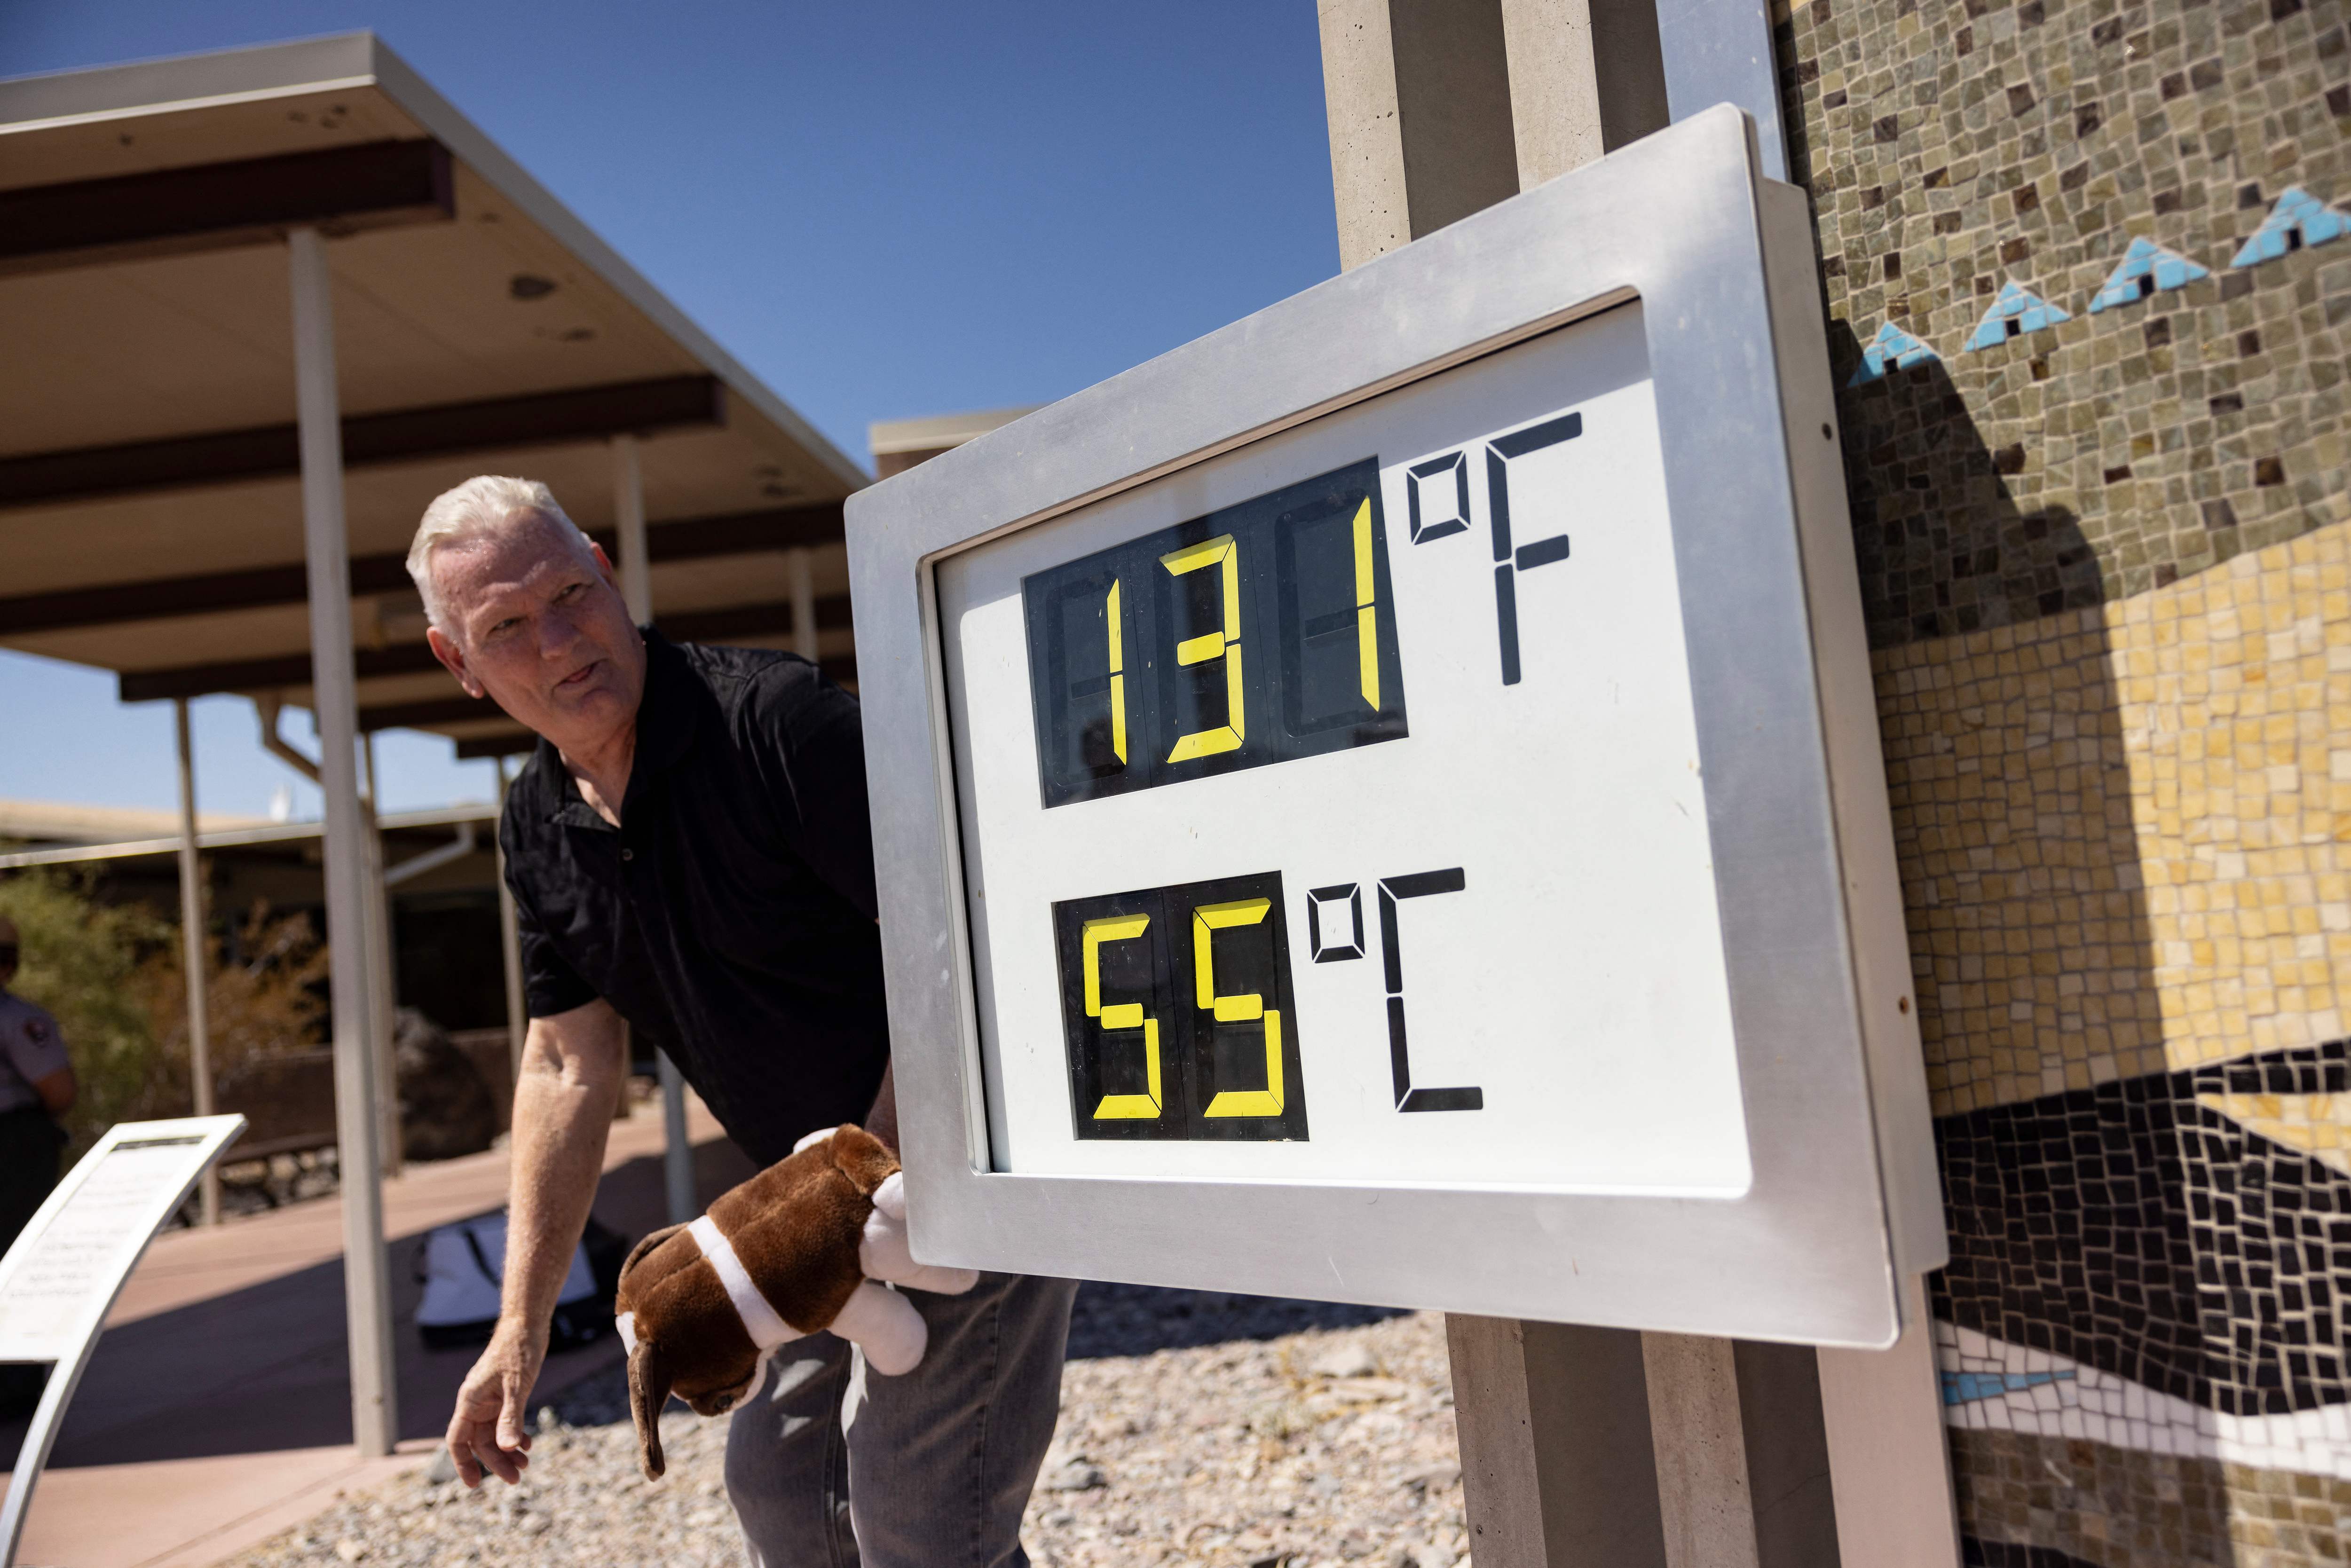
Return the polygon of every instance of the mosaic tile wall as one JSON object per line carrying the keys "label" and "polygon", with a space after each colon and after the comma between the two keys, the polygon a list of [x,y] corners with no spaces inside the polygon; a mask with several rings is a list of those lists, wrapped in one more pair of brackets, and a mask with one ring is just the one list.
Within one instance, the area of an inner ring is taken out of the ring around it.
{"label": "mosaic tile wall", "polygon": [[1813,199],[1854,512],[1954,1252],[1932,1292],[1967,1562],[2001,1568],[2313,1568],[2351,1561],[2351,1363],[2344,1356],[2351,1273],[2351,37],[2345,0],[1780,0],[1778,44],[1793,167]]}
{"label": "mosaic tile wall", "polygon": [[[1946,1113],[2344,1035],[2351,1010],[2351,524],[2339,524],[2125,601],[1979,633],[1880,650],[1874,661],[1935,1110]],[[2337,1135],[2330,1115],[2314,1135]]]}
{"label": "mosaic tile wall", "polygon": [[[1933,1286],[1947,1403],[1969,1536],[1984,1561],[2119,1564],[2335,1563],[2334,1532],[2351,1532],[2351,1047],[2343,1040],[2351,984],[2351,524],[2336,524],[2130,599],[1984,632],[1879,650],[1874,660],[1954,1259]],[[2123,1551],[2124,1528],[2132,1497],[2177,1520]],[[2262,1473],[2319,1488],[2282,1521]],[[2210,1519],[2190,1523],[2183,1487],[2211,1500]],[[2032,1452],[2024,1491],[1997,1479]],[[2004,1546],[2067,1555],[2002,1558]]]}
{"label": "mosaic tile wall", "polygon": [[[2351,182],[2351,46],[2341,0],[2120,5],[2112,0],[1810,0],[1790,13],[1781,38],[1793,159],[1813,197],[1840,378],[1862,377],[1844,398],[1847,455],[1871,632],[1880,645],[1996,626],[2129,595],[2344,517],[2351,244],[2335,245]],[[1893,374],[1867,373],[1892,356],[1910,360]]]}

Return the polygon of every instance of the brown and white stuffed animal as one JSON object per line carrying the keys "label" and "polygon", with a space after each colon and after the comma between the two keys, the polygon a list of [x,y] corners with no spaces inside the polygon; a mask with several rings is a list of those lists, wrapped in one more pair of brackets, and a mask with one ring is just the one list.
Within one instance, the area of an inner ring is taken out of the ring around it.
{"label": "brown and white stuffed animal", "polygon": [[923,1355],[928,1331],[914,1306],[877,1281],[949,1294],[968,1291],[977,1279],[972,1271],[916,1266],[906,1245],[903,1175],[889,1147],[852,1124],[804,1138],[789,1156],[716,1199],[703,1218],[647,1235],[624,1263],[615,1302],[619,1329],[629,1350],[631,1405],[646,1476],[657,1479],[664,1469],[657,1417],[672,1392],[705,1416],[727,1412],[759,1385],[769,1357],[778,1346],[827,1329],[861,1347],[872,1372],[895,1375],[912,1370]]}

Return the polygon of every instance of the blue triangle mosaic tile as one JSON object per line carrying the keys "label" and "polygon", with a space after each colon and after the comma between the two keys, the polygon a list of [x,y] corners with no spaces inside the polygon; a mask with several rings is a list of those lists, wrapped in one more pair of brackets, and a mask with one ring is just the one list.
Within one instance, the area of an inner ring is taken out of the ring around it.
{"label": "blue triangle mosaic tile", "polygon": [[2071,319],[2070,314],[2012,281],[2004,284],[1993,303],[1964,346],[1970,351],[1996,346],[2011,339],[2047,328]]}
{"label": "blue triangle mosaic tile", "polygon": [[2187,283],[2210,276],[2208,269],[2144,238],[2133,238],[2123,259],[2088,306],[2092,314],[2138,301],[2158,291],[2183,287]]}
{"label": "blue triangle mosaic tile", "polygon": [[1891,370],[1907,368],[1940,358],[1931,348],[1908,332],[1888,322],[1883,324],[1863,354],[1862,362],[1847,383],[1850,387],[1882,379]]}
{"label": "blue triangle mosaic tile", "polygon": [[2063,1380],[2074,1380],[2077,1375],[2071,1369],[2031,1372],[1958,1372],[1944,1370],[1939,1373],[1944,1405],[1949,1406],[1989,1398],[2009,1393],[2023,1392]]}
{"label": "blue triangle mosaic tile", "polygon": [[2328,205],[2296,185],[2282,194],[2259,229],[2246,241],[2232,259],[2231,267],[2243,267],[2281,258],[2293,250],[2327,243],[2351,234],[2351,216]]}

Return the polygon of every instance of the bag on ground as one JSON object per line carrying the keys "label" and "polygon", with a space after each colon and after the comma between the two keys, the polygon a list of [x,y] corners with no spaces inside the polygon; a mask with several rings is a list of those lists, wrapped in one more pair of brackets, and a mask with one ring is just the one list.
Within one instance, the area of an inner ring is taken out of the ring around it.
{"label": "bag on ground", "polygon": [[[498,1320],[508,1217],[502,1211],[444,1225],[429,1232],[416,1255],[415,1272],[423,1289],[415,1321],[426,1346],[443,1348],[486,1343]],[[590,1343],[611,1332],[613,1294],[627,1244],[618,1234],[590,1219],[571,1260],[551,1320],[549,1351],[559,1351]]]}

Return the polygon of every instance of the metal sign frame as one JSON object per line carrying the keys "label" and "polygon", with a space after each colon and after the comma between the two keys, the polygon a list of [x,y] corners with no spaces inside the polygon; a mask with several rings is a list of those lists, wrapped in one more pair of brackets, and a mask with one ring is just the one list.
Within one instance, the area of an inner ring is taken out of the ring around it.
{"label": "metal sign frame", "polygon": [[[1884,1347],[1898,1336],[1902,1279],[1944,1260],[1942,1220],[1809,220],[1802,193],[1762,178],[1751,121],[1724,105],[1475,215],[851,497],[848,532],[896,1082],[914,1248],[929,1262],[1760,1339]],[[934,566],[939,559],[1637,298],[1645,308],[1754,1180],[1740,1198],[1564,1195],[1494,1186],[1040,1176],[991,1170]]]}
{"label": "metal sign frame", "polygon": [[108,1130],[49,1195],[0,1262],[0,1296],[47,1229],[110,1154],[126,1144],[167,1143],[188,1145],[189,1152],[177,1186],[157,1186],[146,1205],[152,1218],[138,1228],[139,1241],[110,1260],[111,1278],[102,1278],[79,1313],[52,1342],[67,1352],[54,1364],[18,1454],[0,1512],[0,1564],[14,1564],[36,1484],[114,1301],[162,1223],[185,1201],[201,1178],[248,1124],[242,1114],[232,1114],[118,1124]]}

